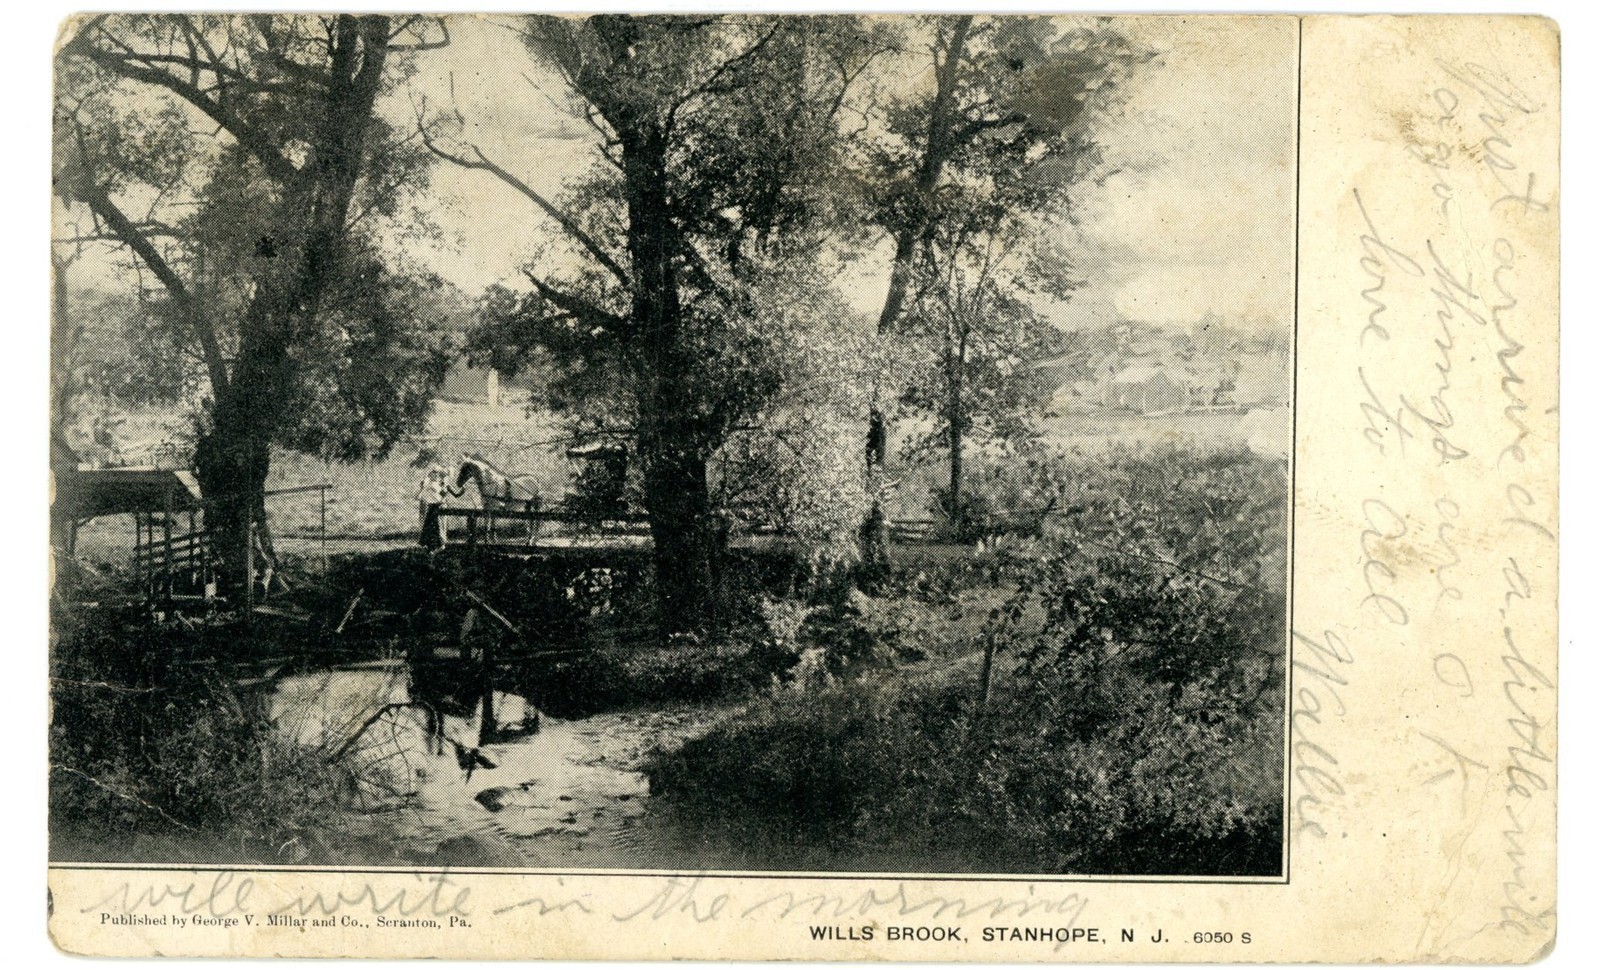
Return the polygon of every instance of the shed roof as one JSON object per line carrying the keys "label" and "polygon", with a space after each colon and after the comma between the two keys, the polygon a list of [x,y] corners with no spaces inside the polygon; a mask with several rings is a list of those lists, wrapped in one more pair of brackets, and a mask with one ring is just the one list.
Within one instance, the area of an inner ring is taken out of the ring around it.
{"label": "shed roof", "polygon": [[198,509],[201,505],[201,490],[193,474],[186,470],[166,470],[150,468],[57,469],[55,506],[61,513],[80,518],[129,513]]}

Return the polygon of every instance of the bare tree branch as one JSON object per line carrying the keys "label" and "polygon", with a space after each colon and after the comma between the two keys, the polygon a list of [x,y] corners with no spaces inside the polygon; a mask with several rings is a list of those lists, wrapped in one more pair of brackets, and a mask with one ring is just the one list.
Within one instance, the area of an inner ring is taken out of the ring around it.
{"label": "bare tree branch", "polygon": [[[113,74],[166,89],[192,105],[216,122],[258,160],[272,177],[282,180],[293,179],[299,169],[280,151],[272,140],[237,114],[222,98],[214,96],[199,86],[152,65],[155,55],[136,53],[117,53],[89,42],[90,31],[86,30],[73,37],[62,50],[65,54],[82,57]],[[209,63],[204,68],[219,78],[230,70],[220,63]],[[117,43],[114,37],[102,28],[98,32],[112,43]]]}
{"label": "bare tree branch", "polygon": [[112,234],[131,249],[150,269],[167,290],[200,341],[214,393],[220,394],[228,385],[228,376],[225,361],[214,329],[200,309],[187,285],[151,241],[150,237],[122,212],[104,189],[83,179],[75,188],[75,192],[110,229]]}
{"label": "bare tree branch", "polygon": [[[101,232],[79,232],[71,236],[52,238],[51,243],[78,245],[86,243],[104,242],[122,244],[125,240],[120,236],[111,232],[99,231]],[[133,224],[136,230],[144,236],[154,238],[177,238],[179,234],[176,228],[161,222],[142,222]]]}
{"label": "bare tree branch", "polygon": [[556,289],[530,271],[525,270],[524,274],[544,298],[557,307],[582,321],[616,331],[623,329],[627,322],[627,318],[608,311],[588,300]]}
{"label": "bare tree branch", "polygon": [[[420,51],[442,49],[451,43],[447,20],[442,17],[431,18],[423,15],[418,15],[407,19],[389,34],[388,49],[392,51]],[[394,38],[399,37],[420,22],[431,19],[437,22],[444,37],[438,41],[419,40],[415,43],[403,44],[394,42]]]}
{"label": "bare tree branch", "polygon": [[493,161],[475,145],[468,145],[473,157],[458,155],[440,147],[419,117],[419,128],[425,147],[436,156],[460,167],[488,172],[530,200],[559,225],[606,269],[625,286],[631,285],[629,274],[602,246],[573,219],[525,182]]}
{"label": "bare tree branch", "polygon": [[[763,36],[737,55],[724,61],[716,67],[704,82],[692,88],[670,106],[667,112],[665,126],[669,131],[674,127],[678,112],[701,95],[717,90],[717,85],[727,74],[740,65],[749,62],[775,38],[786,23],[783,17],[774,17],[772,26]],[[712,21],[707,20],[694,26],[708,26]]]}

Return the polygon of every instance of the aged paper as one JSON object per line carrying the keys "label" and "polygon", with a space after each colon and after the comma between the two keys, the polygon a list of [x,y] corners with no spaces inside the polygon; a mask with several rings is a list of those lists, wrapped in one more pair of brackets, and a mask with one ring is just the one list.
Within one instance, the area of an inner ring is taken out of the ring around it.
{"label": "aged paper", "polygon": [[[1534,17],[950,17],[613,19],[77,17],[59,38],[56,126],[50,935],[81,955],[1031,962],[1533,962],[1555,944],[1559,35]],[[308,84],[327,92],[317,122],[282,111]]]}

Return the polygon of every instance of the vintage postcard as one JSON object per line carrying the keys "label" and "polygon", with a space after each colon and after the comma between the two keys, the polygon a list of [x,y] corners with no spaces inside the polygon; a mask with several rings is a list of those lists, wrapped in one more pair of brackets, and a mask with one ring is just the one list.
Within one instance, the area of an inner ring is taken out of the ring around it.
{"label": "vintage postcard", "polygon": [[50,935],[63,951],[93,955],[1056,962],[1532,962],[1555,944],[1559,37],[1538,17],[167,14],[76,15],[61,26],[55,52],[51,340]]}

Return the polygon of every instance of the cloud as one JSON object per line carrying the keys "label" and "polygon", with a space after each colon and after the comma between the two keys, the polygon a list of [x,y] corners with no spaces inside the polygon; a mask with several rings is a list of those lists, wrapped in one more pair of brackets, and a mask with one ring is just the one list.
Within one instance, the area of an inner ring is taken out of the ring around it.
{"label": "cloud", "polygon": [[[1102,317],[1108,311],[1157,322],[1190,322],[1212,312],[1237,320],[1262,317],[1283,320],[1292,316],[1294,260],[1294,158],[1297,37],[1292,18],[1165,18],[1130,20],[1129,32],[1164,53],[1161,59],[1134,77],[1126,110],[1107,130],[1104,138],[1109,164],[1127,169],[1080,193],[1075,205],[1087,254],[1086,285],[1074,302],[1094,307],[1093,315]],[[1066,315],[1074,325],[1087,325],[1091,314],[1076,307]]]}
{"label": "cloud", "polygon": [[[1121,314],[1161,322],[1187,323],[1214,311],[1235,320],[1292,316],[1294,223],[1294,141],[1297,39],[1293,18],[1199,17],[1139,17],[1121,21],[1137,39],[1162,51],[1162,58],[1134,75],[1125,110],[1105,127],[1107,164],[1121,169],[1098,186],[1084,185],[1075,194],[1072,208],[1079,223],[1071,238],[1084,287],[1056,315],[1065,326],[1102,326]],[[514,35],[487,18],[453,24],[453,45],[413,81],[433,105],[459,104],[473,138],[505,166],[552,196],[593,160],[591,134],[583,122],[562,112],[563,86],[535,64]],[[486,174],[439,166],[431,187],[445,232],[459,241],[427,256],[440,272],[472,291],[496,280],[519,280],[518,267],[539,244],[553,238],[547,220],[528,203]],[[887,283],[887,258],[877,254],[850,268],[847,285],[854,306],[875,311]]]}
{"label": "cloud", "polygon": [[1117,289],[1114,306],[1125,318],[1157,322],[1189,323],[1199,319],[1208,312],[1218,312],[1236,323],[1264,319],[1283,324],[1292,314],[1292,307],[1286,304],[1277,275],[1233,263],[1174,265],[1153,266],[1138,273]]}

